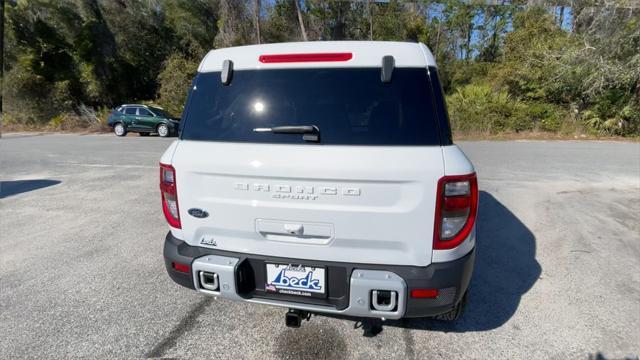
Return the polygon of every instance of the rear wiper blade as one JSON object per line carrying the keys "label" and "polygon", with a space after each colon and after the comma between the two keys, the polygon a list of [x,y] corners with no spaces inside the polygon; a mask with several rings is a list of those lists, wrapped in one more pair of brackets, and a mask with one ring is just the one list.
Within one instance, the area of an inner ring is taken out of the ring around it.
{"label": "rear wiper blade", "polygon": [[254,128],[253,131],[256,132],[267,132],[279,134],[303,134],[303,140],[313,142],[319,142],[320,136],[320,130],[317,126],[313,125],[301,125],[297,126],[281,126],[269,128]]}

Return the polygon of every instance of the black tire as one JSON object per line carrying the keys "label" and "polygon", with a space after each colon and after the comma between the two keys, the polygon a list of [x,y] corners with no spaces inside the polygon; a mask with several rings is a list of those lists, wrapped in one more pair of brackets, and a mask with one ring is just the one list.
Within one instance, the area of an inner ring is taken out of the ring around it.
{"label": "black tire", "polygon": [[170,135],[170,130],[168,125],[163,123],[162,123],[157,126],[157,132],[160,137],[166,137]]}
{"label": "black tire", "polygon": [[120,122],[119,122],[115,124],[114,125],[113,130],[116,135],[122,137],[122,136],[126,136],[127,132],[127,130],[124,124]]}
{"label": "black tire", "polygon": [[147,132],[140,132],[139,135],[142,136],[147,136],[150,134]]}
{"label": "black tire", "polygon": [[466,307],[467,302],[468,290],[463,296],[461,300],[457,303],[453,309],[446,313],[434,316],[433,319],[441,321],[455,321],[459,319],[463,314]]}

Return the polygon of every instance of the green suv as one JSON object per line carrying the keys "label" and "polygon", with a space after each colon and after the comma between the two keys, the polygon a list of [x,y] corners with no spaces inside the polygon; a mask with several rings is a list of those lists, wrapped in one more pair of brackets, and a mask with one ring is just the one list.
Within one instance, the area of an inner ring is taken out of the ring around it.
{"label": "green suv", "polygon": [[141,135],[148,135],[151,133],[158,133],[159,136],[166,137],[177,133],[179,124],[179,119],[173,118],[161,108],[143,105],[133,104],[125,104],[114,109],[110,114],[108,118],[108,125],[113,128],[114,133],[118,136],[124,136],[129,132],[137,132]]}

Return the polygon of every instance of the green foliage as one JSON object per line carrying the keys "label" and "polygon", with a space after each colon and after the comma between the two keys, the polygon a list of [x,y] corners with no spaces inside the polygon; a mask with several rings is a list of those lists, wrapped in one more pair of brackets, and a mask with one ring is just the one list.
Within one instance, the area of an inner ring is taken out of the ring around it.
{"label": "green foliage", "polygon": [[514,21],[514,30],[506,35],[504,49],[504,61],[498,64],[491,74],[494,84],[506,86],[510,94],[524,99],[537,100],[547,100],[551,98],[548,80],[561,64],[557,60],[558,55],[566,51],[566,47],[571,46],[571,38],[555,24],[552,18],[541,8],[534,8],[529,11],[517,14]]}
{"label": "green foliage", "polygon": [[[257,23],[260,27],[261,42],[302,41],[304,32],[309,40],[365,40],[420,41],[428,45],[437,59],[440,80],[445,90],[455,132],[496,133],[506,131],[542,131],[566,133],[588,132],[595,135],[640,136],[640,9],[619,8],[613,5],[591,7],[584,1],[571,2],[573,9],[563,5],[567,2],[504,2],[500,5],[489,5],[481,0],[403,1],[350,1],[298,0],[301,23],[294,0],[257,1],[253,0],[19,0],[6,3],[5,45],[3,87],[4,123],[59,129],[104,127],[105,109],[124,103],[157,103],[176,116],[182,112],[187,92],[200,60],[212,48],[257,43]],[[558,20],[558,5],[565,16]]]}
{"label": "green foliage", "polygon": [[74,130],[87,129],[97,131],[101,131],[110,130],[107,121],[108,115],[110,112],[109,108],[103,107],[96,109],[90,108],[82,105],[77,112],[72,112],[62,113],[55,116],[47,123],[46,128],[50,130]]}
{"label": "green foliage", "polygon": [[285,1],[281,0],[275,2],[268,10],[269,14],[268,21],[265,25],[265,30],[263,33],[263,39],[267,42],[275,42],[298,41],[302,39],[299,34],[295,7],[292,1]]}
{"label": "green foliage", "polygon": [[450,82],[449,86],[453,88],[458,88],[465,85],[473,83],[483,82],[491,68],[493,64],[482,62],[474,62],[470,63],[462,61],[456,61],[451,63],[452,72],[449,77],[450,78]]}
{"label": "green foliage", "polygon": [[214,44],[215,47],[225,47],[236,46],[250,43],[252,37],[250,33],[251,29],[251,16],[250,16],[247,2],[234,0],[219,0],[217,26],[218,31],[215,37]]}
{"label": "green foliage", "polygon": [[598,111],[598,106],[594,107],[593,110],[586,110],[581,114],[581,118],[584,124],[590,133],[596,135],[620,135],[624,136],[633,135],[637,136],[640,132],[640,106],[637,102],[625,106],[616,112],[607,116]]}
{"label": "green foliage", "polygon": [[398,1],[393,1],[393,0],[383,6],[378,5],[374,6],[373,11],[374,16],[376,16],[376,20],[373,24],[374,40],[385,40],[389,41],[398,40],[405,40],[407,32],[405,26],[404,18],[406,13]]}
{"label": "green foliage", "polygon": [[[495,133],[500,132],[518,127],[524,127],[527,125],[519,118],[521,111],[522,105],[519,101],[512,99],[506,91],[496,91],[486,84],[470,84],[457,89],[454,93],[447,97],[447,102],[453,131],[464,133]],[[527,130],[523,128],[521,130]]]}
{"label": "green foliage", "polygon": [[494,134],[507,131],[521,132],[535,130],[553,132],[561,131],[562,121],[567,115],[560,107],[547,103],[531,101],[521,101],[511,96],[505,89],[497,90],[486,84],[469,84],[457,89],[455,93],[446,97],[453,131],[461,133],[477,133]]}
{"label": "green foliage", "polygon": [[180,55],[175,54],[165,61],[165,65],[158,78],[160,85],[158,102],[166,111],[175,116],[179,116],[183,112],[188,89],[191,82],[196,73],[198,62],[181,57]]}
{"label": "green foliage", "polygon": [[165,22],[165,27],[169,29],[175,48],[178,52],[194,58],[201,58],[209,51],[214,42],[217,31],[217,24],[218,16],[215,4],[211,1],[193,0],[195,1],[173,0],[166,0],[164,3],[164,13],[170,15],[163,18]]}
{"label": "green foliage", "polygon": [[566,113],[562,111],[559,107],[549,103],[543,102],[524,102],[524,121],[539,130],[550,132],[558,132],[562,127],[563,118],[566,118]]}
{"label": "green foliage", "polygon": [[3,110],[8,117],[13,122],[33,126],[46,122],[57,114],[61,112],[70,110],[70,103],[72,98],[70,95],[69,82],[65,81],[52,83],[48,82],[43,76],[35,74],[26,66],[22,65],[18,65],[5,74],[3,81]]}
{"label": "green foliage", "polygon": [[[640,76],[640,30],[637,26],[639,15],[622,20],[623,24],[606,39],[600,37],[600,32],[592,30],[583,35],[570,34],[558,27],[551,16],[542,8],[533,8],[516,14],[513,25],[515,29],[505,36],[504,59],[489,69],[485,77],[476,77],[476,81],[489,81],[495,89],[505,90],[514,98],[527,105],[526,117],[534,129],[546,131],[579,131],[583,124],[592,135],[639,135],[636,117]],[[574,109],[580,113],[581,122],[576,122],[568,109]],[[614,15],[604,11],[602,16],[613,22]],[[597,27],[600,20],[596,18],[591,25]],[[636,52],[628,51],[630,43]],[[602,25],[609,32],[612,27]],[[475,75],[481,72],[473,71]]]}

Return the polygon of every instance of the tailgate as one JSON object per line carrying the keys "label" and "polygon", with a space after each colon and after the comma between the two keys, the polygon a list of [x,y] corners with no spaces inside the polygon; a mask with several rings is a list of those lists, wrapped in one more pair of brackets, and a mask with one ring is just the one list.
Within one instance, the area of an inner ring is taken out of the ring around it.
{"label": "tailgate", "polygon": [[[337,146],[315,145],[251,144],[182,140],[172,160],[175,167],[183,240],[192,245],[213,247],[222,250],[270,256],[355,263],[392,264],[426,266],[431,260],[436,190],[437,180],[444,174],[441,147],[437,146]],[[189,215],[188,209],[204,209],[210,216],[200,218]]]}

